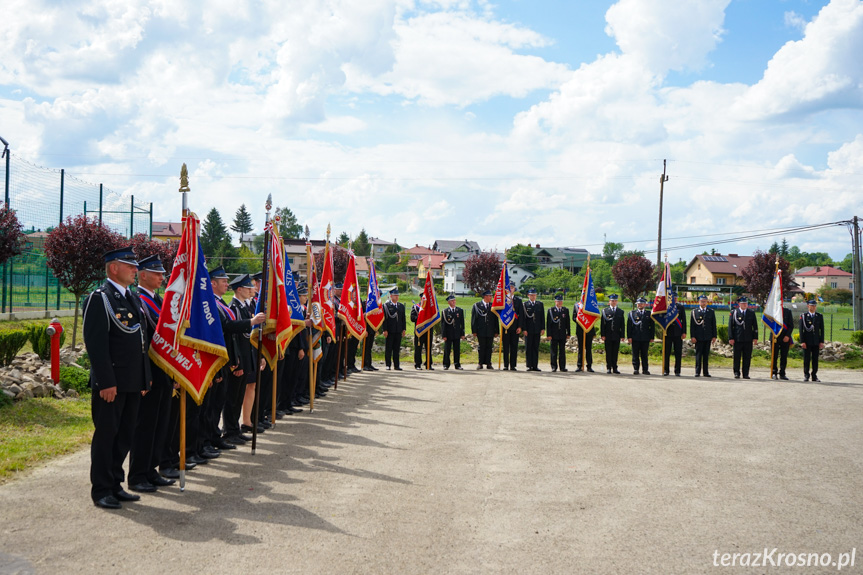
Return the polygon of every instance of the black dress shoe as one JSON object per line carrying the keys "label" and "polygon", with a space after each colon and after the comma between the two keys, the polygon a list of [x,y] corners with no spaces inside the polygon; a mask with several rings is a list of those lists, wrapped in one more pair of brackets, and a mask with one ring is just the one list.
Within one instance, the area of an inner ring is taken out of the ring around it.
{"label": "black dress shoe", "polygon": [[[251,434],[255,432],[255,430],[252,426],[243,424],[240,426],[241,432]],[[262,428],[258,427],[258,433],[262,433]]]}
{"label": "black dress shoe", "polygon": [[448,370],[449,368],[449,366],[443,366],[444,371],[445,370]]}
{"label": "black dress shoe", "polygon": [[804,378],[804,381],[807,382],[811,379],[810,378],[807,374]]}
{"label": "black dress shoe", "polygon": [[607,370],[607,374],[611,374],[612,372],[612,371],[609,367]]}
{"label": "black dress shoe", "polygon": [[148,481],[138,483],[129,485],[129,489],[132,491],[142,493],[149,493],[157,491],[157,487],[153,484]]}
{"label": "black dress shoe", "polygon": [[379,369],[373,366],[369,366],[369,370],[372,371],[378,371]]}
{"label": "black dress shoe", "polygon": [[789,379],[788,377],[784,375],[780,375],[779,378],[781,380],[783,380],[788,381]]}
{"label": "black dress shoe", "polygon": [[367,366],[363,368],[363,371],[375,371],[375,369],[369,366]]}
{"label": "black dress shoe", "polygon": [[695,373],[694,375],[695,377],[699,377],[702,375],[699,373]]}
{"label": "black dress shoe", "polygon": [[434,368],[435,367],[432,366],[428,367],[428,370],[434,370]]}
{"label": "black dress shoe", "polygon": [[276,413],[276,420],[280,420],[286,415],[285,411],[281,410],[277,410]]}
{"label": "black dress shoe", "polygon": [[454,369],[459,370],[463,370],[463,369],[460,365],[456,365]]}
{"label": "black dress shoe", "polygon": [[560,371],[563,372],[567,372],[570,371],[566,368],[560,368]]}
{"label": "black dress shoe", "polygon": [[134,502],[140,500],[140,496],[134,494],[130,494],[121,488],[113,494],[115,500],[123,502]]}
{"label": "black dress shoe", "polygon": [[186,469],[188,470],[193,469],[188,465],[191,464],[200,465],[204,465],[208,463],[208,459],[201,457],[196,454],[189,456],[186,460]]}
{"label": "black dress shoe", "polygon": [[678,376],[678,378],[681,374],[679,372],[675,372],[675,376]]}
{"label": "black dress shoe", "polygon": [[670,373],[666,371],[661,375],[666,376],[670,375],[668,374]]}
{"label": "black dress shoe", "polygon": [[577,373],[584,371],[580,368],[576,368],[575,371]]}
{"label": "black dress shoe", "polygon": [[644,370],[641,372],[645,375],[651,375],[650,371],[648,370]]}
{"label": "black dress shoe", "polygon": [[222,454],[219,450],[213,447],[209,446],[205,446],[199,451],[198,455],[207,459],[213,459],[217,458]]}
{"label": "black dress shoe", "polygon": [[478,370],[482,370],[484,368],[483,365],[477,365],[476,369]]}
{"label": "black dress shoe", "polygon": [[814,382],[820,382],[820,378],[819,380],[817,377],[818,376],[812,375],[811,380]]}
{"label": "black dress shoe", "polygon": [[164,487],[172,485],[176,482],[172,479],[167,479],[161,475],[157,475],[148,479],[150,483],[158,487]]}
{"label": "black dress shoe", "polygon": [[750,379],[750,376],[746,375],[745,376],[744,374],[743,379],[748,380]]}
{"label": "black dress shoe", "polygon": [[258,423],[266,429],[271,429],[273,426],[273,424],[266,420],[263,420]]}
{"label": "black dress shoe", "polygon": [[516,367],[512,366],[514,367],[510,367],[510,371],[518,371]]}
{"label": "black dress shoe", "polygon": [[310,399],[306,396],[302,396],[298,401],[299,405],[307,405],[310,403]]}
{"label": "black dress shoe", "polygon": [[403,369],[397,366],[393,368],[395,369],[393,370],[398,371],[403,371]]}
{"label": "black dress shoe", "polygon": [[247,442],[252,440],[252,436],[246,434],[242,432],[235,434],[233,437],[243,440]]}
{"label": "black dress shoe", "polygon": [[220,450],[229,450],[236,449],[236,445],[227,441],[223,438],[218,438],[214,443],[215,447],[216,447]]}
{"label": "black dress shoe", "polygon": [[94,505],[101,508],[106,509],[122,509],[122,505],[118,499],[112,495],[108,495],[97,500],[94,500]]}
{"label": "black dress shoe", "polygon": [[178,468],[169,468],[167,469],[160,470],[161,475],[169,480],[179,479],[180,476]]}
{"label": "black dress shoe", "polygon": [[317,399],[321,399],[326,397],[327,395],[326,393],[322,393],[316,392],[315,394],[315,398]]}
{"label": "black dress shoe", "polygon": [[494,367],[490,364],[486,366],[486,369],[490,370],[494,370]]}
{"label": "black dress shoe", "polygon": [[415,365],[415,370],[419,370],[422,368],[419,365]]}
{"label": "black dress shoe", "polygon": [[295,407],[292,406],[288,412],[291,413],[299,413],[303,412],[303,409]]}
{"label": "black dress shoe", "polygon": [[639,371],[638,370],[634,370],[633,374],[636,375],[640,374],[639,373]]}
{"label": "black dress shoe", "polygon": [[703,376],[704,377],[713,377],[708,373],[704,373]]}
{"label": "black dress shoe", "polygon": [[587,367],[587,372],[594,373],[594,371],[591,367]]}
{"label": "black dress shoe", "polygon": [[613,374],[620,374],[620,371],[616,368],[615,367],[612,371]]}
{"label": "black dress shoe", "polygon": [[554,368],[551,368],[552,373],[553,372],[557,372],[557,368],[556,367],[552,367]]}

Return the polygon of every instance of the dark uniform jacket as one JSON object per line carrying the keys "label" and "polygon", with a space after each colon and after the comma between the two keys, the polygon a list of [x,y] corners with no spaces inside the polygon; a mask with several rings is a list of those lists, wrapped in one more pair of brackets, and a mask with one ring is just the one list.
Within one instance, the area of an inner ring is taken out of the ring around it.
{"label": "dark uniform jacket", "polygon": [[[581,325],[576,319],[578,311],[579,304],[578,303],[574,305],[572,313],[573,315],[572,320],[575,326],[575,333],[579,343],[582,341],[583,333],[584,331]],[[584,338],[587,341],[592,341],[595,337],[597,331],[596,327],[596,322],[594,322],[594,327],[588,331]]]}
{"label": "dark uniform jacket", "polygon": [[777,342],[782,342],[786,336],[789,337],[789,344],[793,342],[793,332],[795,327],[793,317],[791,310],[787,308],[783,308],[783,328],[777,337]]}
{"label": "dark uniform jacket", "polygon": [[522,299],[517,296],[513,296],[512,301],[515,317],[513,323],[510,327],[510,330],[514,331],[516,328],[521,327],[521,319],[524,314],[523,303]]}
{"label": "dark uniform jacket", "polygon": [[631,311],[627,317],[627,339],[631,339],[634,341],[652,341],[655,337],[655,324],[652,319],[651,310],[645,307],[642,311],[637,309]]}
{"label": "dark uniform jacket", "polygon": [[[246,369],[246,365],[241,365],[242,351],[242,339],[249,341],[245,336],[251,329],[251,319],[240,317],[237,313],[235,306],[230,306],[235,315],[233,321],[220,304],[219,298],[216,296],[219,313],[221,326],[225,337],[225,342],[229,357],[227,368],[235,366],[240,366],[239,368]],[[239,300],[234,300],[240,305]]]}
{"label": "dark uniform jacket", "polygon": [[745,343],[757,340],[758,336],[758,330],[755,312],[749,309],[744,312],[738,308],[731,312],[729,317],[728,332],[729,340]]}
{"label": "dark uniform jacket", "polygon": [[90,294],[84,307],[83,337],[91,364],[90,383],[94,392],[115,387],[118,393],[127,392],[139,392],[149,388],[151,380],[150,363],[145,352],[150,338],[146,319],[143,315],[140,298],[132,293],[130,300],[110,282],[106,282]]}
{"label": "dark uniform jacket", "polygon": [[699,306],[691,311],[690,316],[690,335],[698,341],[710,341],[717,337],[717,328],[715,312],[708,307],[703,310]]}
{"label": "dark uniform jacket", "polygon": [[554,340],[560,340],[564,339],[570,335],[571,326],[568,308],[564,307],[557,308],[556,305],[548,310],[546,321],[547,331],[546,335]]}
{"label": "dark uniform jacket", "polygon": [[473,305],[471,324],[471,333],[475,334],[479,337],[494,337],[499,331],[498,320],[498,316],[492,312],[490,303],[486,303],[482,300]]}
{"label": "dark uniform jacket", "polygon": [[546,316],[543,303],[541,301],[531,302],[529,299],[522,302],[522,306],[523,314],[520,321],[520,326],[524,332],[532,334],[538,334],[545,329],[545,322]]}
{"label": "dark uniform jacket", "polygon": [[808,311],[801,315],[799,324],[800,338],[801,343],[805,343],[809,349],[817,348],[820,343],[824,343],[825,339],[825,331],[823,317],[818,311],[811,315]]}
{"label": "dark uniform jacket", "polygon": [[[150,308],[142,299],[142,315],[146,320],[148,330],[148,334],[154,334],[158,324],[159,317],[156,311]],[[153,384],[170,384],[171,381],[166,373],[154,363],[151,362],[151,380]],[[157,294],[151,295],[147,292],[143,292],[148,296],[152,298],[160,308],[163,303],[162,297]],[[152,335],[146,338],[146,349],[149,349],[152,339]],[[143,288],[138,287],[139,292],[144,291]]]}
{"label": "dark uniform jacket", "polygon": [[400,334],[406,330],[406,320],[404,304],[386,301],[383,306],[385,318],[381,328],[389,333],[396,333]]}
{"label": "dark uniform jacket", "polygon": [[605,337],[614,340],[619,340],[624,338],[625,334],[626,319],[623,310],[619,307],[613,308],[610,306],[603,309],[601,316],[600,333],[601,337]]}
{"label": "dark uniform jacket", "polygon": [[[230,306],[236,317],[236,322],[244,322],[245,329],[240,329],[231,332],[236,343],[238,362],[229,365],[239,365],[238,369],[242,369],[244,373],[243,377],[245,378],[250,374],[256,373],[256,363],[255,350],[250,341],[251,329],[251,320],[254,315],[254,302],[252,301],[245,303],[241,302],[237,298],[233,298]],[[223,322],[223,329],[226,327]]]}
{"label": "dark uniform jacket", "polygon": [[686,318],[685,310],[679,308],[677,317],[668,327],[666,331],[666,339],[681,339],[681,337],[687,333]]}
{"label": "dark uniform jacket", "polygon": [[449,340],[457,340],[465,335],[465,330],[464,313],[463,309],[459,307],[451,308],[448,306],[442,311],[443,327],[443,336]]}

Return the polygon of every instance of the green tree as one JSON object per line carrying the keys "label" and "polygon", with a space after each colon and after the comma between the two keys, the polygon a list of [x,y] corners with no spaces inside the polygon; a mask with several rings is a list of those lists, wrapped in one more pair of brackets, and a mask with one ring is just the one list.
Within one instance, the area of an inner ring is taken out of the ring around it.
{"label": "green tree", "polygon": [[625,250],[618,253],[617,257],[617,261],[618,261],[626,257],[633,256],[633,255],[638,256],[644,257],[644,250]]}
{"label": "green tree", "polygon": [[208,213],[202,227],[200,242],[209,267],[213,267],[217,263],[224,266],[223,260],[225,256],[231,253],[231,238],[225,225],[217,209],[214,207]]}
{"label": "green tree", "polygon": [[279,216],[279,232],[283,239],[299,239],[303,233],[303,226],[297,223],[297,219],[293,212],[288,207],[277,207],[274,212],[274,217]]}
{"label": "green tree", "polygon": [[605,241],[602,254],[604,261],[612,266],[623,251],[624,243],[610,242]]}
{"label": "green tree", "polygon": [[231,230],[240,234],[239,240],[241,245],[243,240],[243,235],[250,233],[253,229],[252,217],[246,208],[245,204],[241,204],[240,208],[236,212]]}
{"label": "green tree", "polygon": [[363,228],[356,238],[353,243],[353,250],[356,256],[370,256],[370,249],[369,238],[364,228]]}
{"label": "green tree", "polygon": [[779,242],[774,242],[770,247],[768,251],[768,253],[773,254],[779,254],[781,249],[778,243]]}
{"label": "green tree", "polygon": [[342,231],[335,242],[342,247],[347,248],[350,242],[350,238],[346,231]]}
{"label": "green tree", "polygon": [[854,273],[852,268],[853,264],[853,257],[852,253],[848,253],[845,257],[841,262],[837,262],[838,267],[844,271],[851,273]]}
{"label": "green tree", "polygon": [[686,266],[686,262],[680,258],[677,262],[671,265],[672,281],[673,284],[681,284],[685,283],[685,277],[684,277]]}
{"label": "green tree", "polygon": [[783,237],[780,247],[779,251],[779,255],[786,257],[788,256],[789,246],[788,241],[784,238]]}
{"label": "green tree", "polygon": [[529,246],[521,244],[517,244],[507,249],[507,257],[508,261],[518,265],[527,270],[532,272],[536,271],[537,266],[533,248]]}
{"label": "green tree", "polygon": [[580,289],[581,284],[575,285],[573,281],[576,277],[566,269],[542,267],[536,271],[536,277],[525,282],[523,290],[531,287],[535,288],[542,293],[550,293],[560,291],[575,289]]}

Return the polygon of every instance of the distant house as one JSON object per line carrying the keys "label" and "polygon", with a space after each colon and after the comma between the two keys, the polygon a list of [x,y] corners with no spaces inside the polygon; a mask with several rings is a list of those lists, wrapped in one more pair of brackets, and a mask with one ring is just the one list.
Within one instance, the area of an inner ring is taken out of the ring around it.
{"label": "distant house", "polygon": [[249,233],[251,234],[243,234],[240,240],[241,247],[245,247],[254,253],[257,253],[254,246],[254,243],[256,239],[260,234]]}
{"label": "distant house", "polygon": [[[290,263],[292,271],[302,280],[306,280],[308,269],[306,249],[306,241],[303,239],[292,239],[288,238],[284,240],[286,255]],[[311,240],[312,248],[312,254],[319,252],[324,250],[326,242],[325,240]]]}
{"label": "distant house", "polygon": [[[463,252],[451,252],[442,263],[444,283],[444,291],[447,293],[454,293],[458,295],[472,294],[472,290],[465,285],[463,273],[466,260],[476,254]],[[509,270],[510,280],[516,285],[516,289],[519,290],[524,282],[535,277],[535,274],[518,265],[509,264]],[[500,260],[504,259],[502,254],[496,254]]]}
{"label": "distant house", "polygon": [[373,237],[369,237],[369,243],[371,256],[377,259],[381,258],[385,252],[388,247],[395,245],[395,242],[390,242]]}
{"label": "distant house", "polygon": [[174,222],[153,222],[152,223],[152,239],[163,241],[178,240],[181,238],[182,230],[182,224]]}
{"label": "distant house", "polygon": [[809,268],[807,271],[799,271],[793,275],[794,280],[804,292],[813,293],[823,287],[849,289],[853,290],[853,274],[831,266],[817,266]]}
{"label": "distant house", "polygon": [[436,240],[431,249],[438,253],[450,254],[454,252],[467,253],[480,253],[480,247],[478,243],[467,239],[463,241],[457,240]]}
{"label": "distant house", "polygon": [[402,250],[400,253],[400,261],[409,260],[417,260],[426,258],[430,255],[440,255],[445,257],[446,254],[436,251],[434,249],[422,246],[416,245],[414,247]]}
{"label": "distant house", "polygon": [[544,248],[538,245],[534,248],[534,254],[537,264],[542,267],[565,269],[576,275],[585,264],[589,254],[587,250],[580,248],[556,247],[548,247]]}
{"label": "distant house", "polygon": [[696,255],[687,266],[684,273],[685,284],[729,286],[741,285],[745,283],[742,272],[754,257],[752,256],[740,256],[736,254],[714,254],[710,255]]}
{"label": "distant house", "polygon": [[431,269],[432,278],[436,279],[444,277],[443,262],[447,257],[445,254],[435,253],[407,261],[408,272],[415,270],[417,278],[425,278],[427,269]]}

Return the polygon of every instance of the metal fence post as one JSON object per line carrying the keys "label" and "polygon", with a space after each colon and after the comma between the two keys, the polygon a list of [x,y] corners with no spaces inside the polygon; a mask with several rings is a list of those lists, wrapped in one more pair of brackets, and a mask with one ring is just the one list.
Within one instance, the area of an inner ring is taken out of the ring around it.
{"label": "metal fence post", "polygon": [[[63,210],[64,196],[65,174],[65,169],[61,169],[60,201],[60,215],[59,222],[61,226],[63,222]],[[56,309],[60,310],[60,297],[61,299],[60,285],[59,281],[58,281],[56,297]],[[46,288],[47,291],[47,285]]]}
{"label": "metal fence post", "polygon": [[[7,146],[4,151],[5,155],[5,205],[8,209],[10,205],[10,159],[11,153]],[[2,268],[2,280],[3,284],[2,289],[2,312],[6,313],[7,292],[8,288],[7,269],[7,265],[4,261]],[[10,293],[10,300],[11,298],[11,291]]]}
{"label": "metal fence post", "polygon": [[149,237],[152,241],[152,234],[153,214],[153,204],[154,203],[150,202],[149,209]]}
{"label": "metal fence post", "polygon": [[98,214],[100,225],[102,222],[103,200],[103,185],[101,182],[99,185],[99,207]]}
{"label": "metal fence post", "polygon": [[130,222],[130,231],[129,236],[130,238],[134,236],[134,212],[135,208],[134,201],[134,195],[132,195],[131,198]]}

